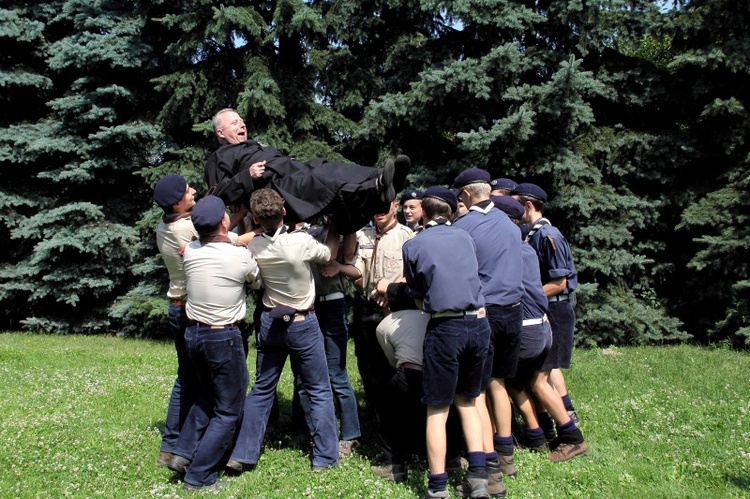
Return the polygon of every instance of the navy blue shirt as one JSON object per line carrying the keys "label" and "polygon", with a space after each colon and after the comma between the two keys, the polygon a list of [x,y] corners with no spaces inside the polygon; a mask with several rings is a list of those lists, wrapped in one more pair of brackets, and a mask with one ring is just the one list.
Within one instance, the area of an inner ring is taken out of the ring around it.
{"label": "navy blue shirt", "polygon": [[[566,290],[561,294],[570,294],[576,290],[578,283],[577,274],[570,247],[565,238],[557,228],[548,223],[540,226],[531,236],[528,242],[537,253],[539,260],[542,281],[543,285],[557,278],[565,277],[567,281]],[[532,230],[539,221],[538,219],[532,226]]]}
{"label": "navy blue shirt", "polygon": [[467,214],[455,221],[455,225],[467,231],[474,240],[483,294],[487,304],[508,306],[520,302],[524,293],[522,280],[523,268],[521,254],[520,230],[503,211],[496,208],[490,200],[473,206]]}
{"label": "navy blue shirt", "polygon": [[547,310],[548,306],[548,300],[543,290],[543,286],[541,280],[538,257],[535,250],[528,244],[523,243],[521,248],[521,252],[523,264],[523,273],[524,295],[522,299],[523,319],[538,319],[543,317]]}
{"label": "navy blue shirt", "polygon": [[402,248],[405,276],[408,288],[407,293],[414,298],[423,300],[423,310],[428,313],[474,310],[483,306],[485,302],[479,277],[474,242],[466,231],[450,225],[427,226],[418,236],[406,242]]}

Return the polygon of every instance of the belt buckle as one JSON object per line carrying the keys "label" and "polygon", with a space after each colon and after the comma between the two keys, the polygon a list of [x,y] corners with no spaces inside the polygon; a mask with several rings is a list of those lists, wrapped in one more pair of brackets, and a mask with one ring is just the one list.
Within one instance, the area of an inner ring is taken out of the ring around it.
{"label": "belt buckle", "polygon": [[486,317],[486,311],[484,307],[482,307],[477,310],[477,314],[476,315],[478,319],[482,319]]}

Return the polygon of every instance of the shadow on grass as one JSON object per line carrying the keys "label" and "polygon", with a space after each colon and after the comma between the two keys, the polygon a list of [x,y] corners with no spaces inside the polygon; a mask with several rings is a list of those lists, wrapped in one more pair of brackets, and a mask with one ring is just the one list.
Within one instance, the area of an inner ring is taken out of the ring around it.
{"label": "shadow on grass", "polygon": [[724,475],[727,482],[742,490],[746,490],[750,489],[750,477],[746,476],[732,476]]}

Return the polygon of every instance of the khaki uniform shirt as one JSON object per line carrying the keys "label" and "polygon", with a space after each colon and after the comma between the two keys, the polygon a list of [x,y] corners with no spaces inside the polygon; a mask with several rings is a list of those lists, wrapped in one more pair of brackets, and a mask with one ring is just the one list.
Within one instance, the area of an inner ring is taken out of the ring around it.
{"label": "khaki uniform shirt", "polygon": [[186,312],[189,319],[211,325],[227,325],[244,319],[246,310],[245,283],[253,283],[256,287],[260,287],[258,266],[246,248],[223,242],[213,242],[201,245],[200,241],[193,241],[186,248],[184,254],[184,268],[187,281],[187,299]]}
{"label": "khaki uniform shirt", "polygon": [[355,265],[362,275],[362,282],[365,296],[370,298],[376,287],[377,282],[384,278],[392,282],[399,281],[403,276],[403,267],[402,248],[403,244],[414,236],[413,231],[403,224],[396,224],[393,228],[382,234],[379,240],[377,240],[376,226],[368,226],[357,232],[358,248]]}
{"label": "khaki uniform shirt", "polygon": [[[187,287],[185,273],[183,269],[183,257],[180,253],[188,244],[199,237],[190,218],[181,218],[171,223],[160,222],[156,230],[156,238],[157,246],[168,271],[170,280],[167,298],[174,300],[184,300],[187,293]],[[232,241],[236,242],[238,235],[232,232],[228,235]]]}
{"label": "khaki uniform shirt", "polygon": [[265,289],[262,301],[265,307],[272,308],[282,305],[292,307],[298,310],[308,310],[314,305],[315,290],[311,264],[326,263],[330,258],[330,249],[302,230],[290,232],[281,229],[271,236],[265,233],[253,238],[248,247],[258,264]]}

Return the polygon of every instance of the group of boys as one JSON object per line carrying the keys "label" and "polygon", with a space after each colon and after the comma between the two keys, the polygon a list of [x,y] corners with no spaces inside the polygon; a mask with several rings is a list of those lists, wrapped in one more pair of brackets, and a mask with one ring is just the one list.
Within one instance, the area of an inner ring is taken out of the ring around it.
{"label": "group of boys", "polygon": [[[587,451],[560,369],[570,367],[577,277],[567,241],[542,215],[547,194],[538,186],[491,179],[487,171],[471,168],[458,174],[454,190],[440,187],[405,192],[400,198],[405,224],[398,223],[396,193],[403,185],[410,161],[403,155],[380,169],[320,161],[300,163],[248,138],[244,123],[236,112],[226,108],[213,117],[213,127],[221,146],[207,161],[206,177],[211,193],[195,203],[195,192],[180,175],[166,175],[155,186],[154,201],[165,210],[156,241],[169,272],[169,323],[177,349],[178,373],[170,399],[158,463],[181,474],[186,491],[223,488],[218,472],[243,473],[257,464],[281,371],[289,355],[312,440],[312,469],[319,472],[335,466],[361,437],[356,400],[345,370],[347,328],[346,281],[355,284],[352,336],[365,394],[365,404],[386,455],[386,464],[373,468],[377,476],[405,480],[405,461],[412,452],[426,452],[429,467],[427,497],[447,497],[448,469],[465,446],[468,471],[457,492],[464,497],[504,497],[503,474],[514,476],[511,397],[525,422],[523,443],[534,450],[550,449],[550,461],[566,461]],[[257,336],[256,380],[248,395],[247,345],[242,331],[247,287],[263,287]],[[287,224],[322,216],[329,215],[328,227],[316,229],[317,239],[305,230],[289,230]],[[253,229],[240,235],[231,229],[248,216]],[[334,395],[341,411],[341,440],[336,419]]]}

